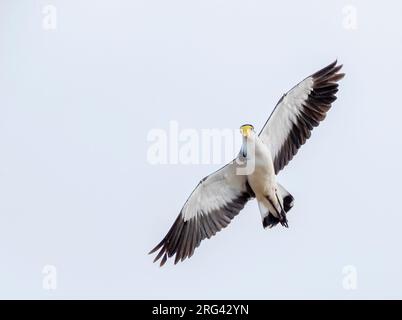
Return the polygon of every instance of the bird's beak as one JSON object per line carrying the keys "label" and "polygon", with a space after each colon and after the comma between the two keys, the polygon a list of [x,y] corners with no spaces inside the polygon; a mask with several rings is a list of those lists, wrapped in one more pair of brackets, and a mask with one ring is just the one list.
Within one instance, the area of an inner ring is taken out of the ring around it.
{"label": "bird's beak", "polygon": [[242,146],[241,147],[240,154],[243,159],[246,159],[247,157],[247,142],[245,137],[244,137]]}

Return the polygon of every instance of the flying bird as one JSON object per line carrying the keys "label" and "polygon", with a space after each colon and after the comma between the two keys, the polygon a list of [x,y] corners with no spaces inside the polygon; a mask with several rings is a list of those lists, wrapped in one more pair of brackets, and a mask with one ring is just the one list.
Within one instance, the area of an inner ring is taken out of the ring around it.
{"label": "flying bird", "polygon": [[244,207],[248,201],[255,198],[257,200],[264,228],[271,228],[279,224],[288,228],[287,214],[294,204],[294,198],[284,187],[277,182],[276,175],[285,167],[311,135],[311,131],[323,121],[332,104],[336,99],[338,88],[337,82],[345,76],[339,72],[342,67],[336,61],[306,78],[281,97],[260,133],[256,134],[252,125],[248,124],[241,126],[240,131],[243,137],[243,143],[237,158],[219,170],[201,180],[184,205],[179,215],[164,238],[149,254],[159,251],[154,261],[161,259],[160,266],[164,265],[168,259],[174,257],[175,264],[192,256],[195,250],[204,239],[212,237],[218,232],[229,225],[231,221]]}

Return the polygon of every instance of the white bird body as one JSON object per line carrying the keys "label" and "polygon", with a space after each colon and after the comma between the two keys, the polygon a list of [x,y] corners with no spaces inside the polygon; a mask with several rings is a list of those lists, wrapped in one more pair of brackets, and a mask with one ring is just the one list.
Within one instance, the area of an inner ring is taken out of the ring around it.
{"label": "white bird body", "polygon": [[283,206],[280,196],[277,197],[277,187],[275,171],[271,153],[268,147],[254,131],[251,131],[249,136],[247,138],[249,144],[253,145],[254,149],[254,152],[248,153],[246,162],[250,163],[254,168],[247,178],[249,184],[254,193],[259,204],[261,215],[263,219],[271,212],[276,218],[281,218],[280,215]]}

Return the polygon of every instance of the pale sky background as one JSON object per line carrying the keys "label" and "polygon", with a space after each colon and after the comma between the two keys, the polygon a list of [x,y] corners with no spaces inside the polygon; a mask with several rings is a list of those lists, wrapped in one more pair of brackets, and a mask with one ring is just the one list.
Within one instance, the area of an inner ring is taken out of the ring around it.
{"label": "pale sky background", "polygon": [[[402,139],[400,91],[402,68],[402,4],[398,1],[365,1],[161,0],[36,0],[0,0],[0,298],[96,298],[239,299],[320,298],[329,299],[402,298],[402,216],[399,204],[401,185]],[[154,128],[167,129],[170,121],[177,120],[181,129],[236,128],[249,121],[260,129],[280,96],[300,80],[336,59],[343,64],[347,77],[341,82],[337,100],[327,118],[278,179],[295,197],[295,206],[289,215],[290,229],[263,230],[257,204],[251,202],[228,228],[210,240],[203,242],[191,259],[174,267],[171,262],[161,270],[147,253],[167,232],[188,196],[200,179],[221,165],[152,165],[147,161],[148,133]],[[57,289],[48,291],[43,288],[43,267],[53,264],[57,271]],[[43,29],[43,7],[50,4],[57,8],[57,29]],[[343,268],[350,265],[357,270],[357,289],[349,291],[343,288]],[[357,29],[345,29],[343,8],[353,4],[357,14]]]}

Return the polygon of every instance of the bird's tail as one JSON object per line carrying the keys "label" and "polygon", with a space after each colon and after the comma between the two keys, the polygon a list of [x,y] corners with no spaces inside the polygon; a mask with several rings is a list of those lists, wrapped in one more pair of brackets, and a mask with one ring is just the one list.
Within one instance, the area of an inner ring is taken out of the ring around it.
{"label": "bird's tail", "polygon": [[282,186],[278,184],[277,194],[276,194],[278,202],[279,202],[281,210],[280,215],[282,219],[279,218],[270,211],[262,202],[258,202],[260,211],[262,218],[263,228],[271,228],[275,226],[280,223],[287,228],[288,226],[286,215],[286,213],[290,211],[294,204],[294,199],[292,195]]}
{"label": "bird's tail", "polygon": [[278,187],[277,193],[278,192],[281,199],[282,197],[283,208],[286,213],[289,212],[294,205],[294,198],[283,186],[278,183],[277,185]]}

